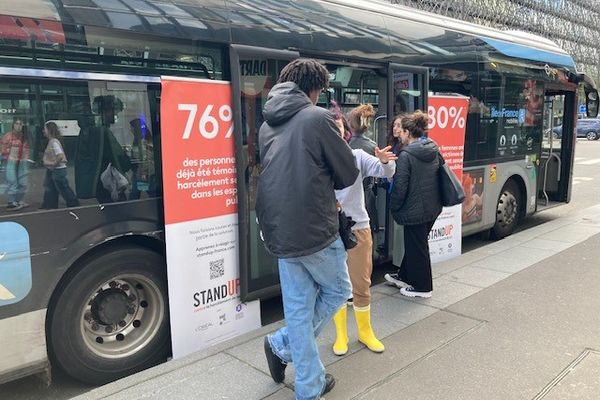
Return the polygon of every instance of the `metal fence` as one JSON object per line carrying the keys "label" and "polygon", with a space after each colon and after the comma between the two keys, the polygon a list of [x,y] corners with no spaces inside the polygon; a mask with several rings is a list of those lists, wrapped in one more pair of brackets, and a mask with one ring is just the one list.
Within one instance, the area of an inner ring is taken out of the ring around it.
{"label": "metal fence", "polygon": [[462,20],[496,28],[527,31],[547,38],[555,42],[574,58],[580,71],[588,73],[600,84],[600,0],[441,0],[391,0],[392,3],[399,4]]}

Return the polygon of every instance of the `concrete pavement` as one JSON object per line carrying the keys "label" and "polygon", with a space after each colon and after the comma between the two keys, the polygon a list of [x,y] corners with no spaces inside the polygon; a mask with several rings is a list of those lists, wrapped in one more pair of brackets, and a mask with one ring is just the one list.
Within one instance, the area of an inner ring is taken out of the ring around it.
{"label": "concrete pavement", "polygon": [[[432,299],[408,299],[400,295],[397,289],[383,285],[373,287],[373,326],[386,346],[385,353],[375,355],[357,342],[353,319],[349,319],[350,352],[344,357],[337,357],[330,352],[335,330],[330,325],[318,340],[322,359],[338,383],[325,399],[527,399],[544,400],[600,398],[600,252],[600,204],[527,230],[434,266],[434,290]],[[262,349],[262,337],[283,325],[279,322],[179,360],[172,361],[96,389],[76,399],[265,399],[276,400],[293,399],[293,366],[288,367],[285,384],[275,384],[270,377]]]}

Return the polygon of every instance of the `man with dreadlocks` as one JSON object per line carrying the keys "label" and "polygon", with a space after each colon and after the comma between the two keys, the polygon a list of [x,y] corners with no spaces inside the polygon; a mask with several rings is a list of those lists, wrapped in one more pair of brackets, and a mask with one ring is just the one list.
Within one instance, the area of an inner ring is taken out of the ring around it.
{"label": "man with dreadlocks", "polygon": [[263,168],[259,179],[256,210],[267,251],[279,258],[279,271],[286,326],[264,339],[264,349],[272,378],[278,383],[284,381],[286,364],[293,362],[296,370],[295,389],[297,400],[316,399],[333,388],[335,381],[331,375],[326,373],[318,353],[316,338],[335,313],[351,294],[346,261],[346,252],[338,233],[338,218],[334,191],[352,185],[359,174],[351,150],[340,136],[332,115],[328,110],[316,106],[319,94],[328,84],[328,70],[313,59],[297,59],[288,64],[282,71],[277,84],[271,90],[263,110],[265,121],[259,130],[259,149]]}

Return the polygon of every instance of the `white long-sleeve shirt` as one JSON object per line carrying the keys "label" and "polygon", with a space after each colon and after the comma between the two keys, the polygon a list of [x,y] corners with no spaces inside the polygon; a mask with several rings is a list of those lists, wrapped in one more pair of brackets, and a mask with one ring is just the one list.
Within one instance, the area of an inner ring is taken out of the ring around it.
{"label": "white long-sleeve shirt", "polygon": [[342,190],[336,190],[335,193],[337,199],[341,205],[343,211],[357,223],[352,228],[352,230],[369,228],[369,217],[365,205],[363,182],[363,178],[370,177],[381,178],[385,177],[391,179],[394,175],[396,166],[395,161],[391,161],[386,164],[382,164],[378,158],[371,155],[360,149],[351,150],[355,157],[356,164],[359,170],[359,174],[355,182],[350,186]]}

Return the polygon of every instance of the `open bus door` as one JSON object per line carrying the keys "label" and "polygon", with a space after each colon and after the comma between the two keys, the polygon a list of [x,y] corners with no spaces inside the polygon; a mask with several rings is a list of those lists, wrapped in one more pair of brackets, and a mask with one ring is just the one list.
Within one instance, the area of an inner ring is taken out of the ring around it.
{"label": "open bus door", "polygon": [[544,109],[543,134],[539,156],[537,209],[539,210],[570,201],[574,148],[576,141],[575,129],[576,119],[576,92],[572,90],[567,90],[546,86],[544,97]]}
{"label": "open bus door", "polygon": [[299,57],[296,51],[275,50],[239,45],[230,45],[230,58],[233,93],[233,104],[235,128],[235,152],[237,168],[238,192],[238,242],[241,296],[242,302],[271,296],[280,292],[277,259],[268,253],[263,245],[257,221],[255,209],[258,180],[261,168],[258,145],[258,131],[263,121],[262,110],[270,90],[276,83],[280,72],[289,61]]}
{"label": "open bus door", "polygon": [[[427,113],[428,107],[429,77],[429,69],[425,67],[420,67],[391,63],[388,67],[388,117],[382,120],[377,126],[377,141],[380,147],[387,145],[386,140],[389,125],[395,116],[404,113],[409,113],[419,110]],[[385,229],[379,229],[385,236],[374,243],[381,255],[394,255],[389,253],[390,249],[394,249],[402,251],[399,246],[403,247],[403,243],[394,243],[394,231],[398,231],[398,226],[394,222],[389,211],[389,198],[386,194],[387,187],[379,186],[378,203],[379,221],[385,221]],[[401,260],[396,259],[398,267]],[[399,254],[392,258],[400,258]]]}

